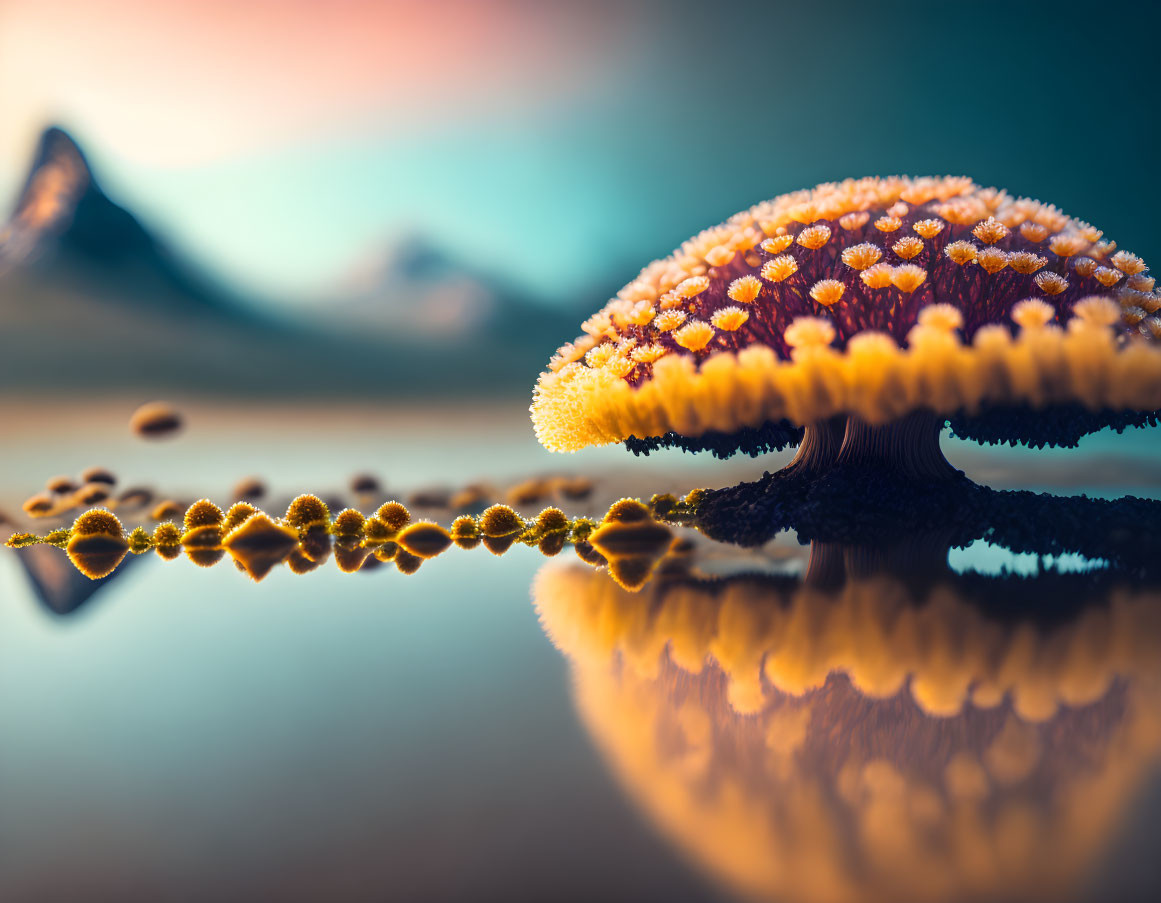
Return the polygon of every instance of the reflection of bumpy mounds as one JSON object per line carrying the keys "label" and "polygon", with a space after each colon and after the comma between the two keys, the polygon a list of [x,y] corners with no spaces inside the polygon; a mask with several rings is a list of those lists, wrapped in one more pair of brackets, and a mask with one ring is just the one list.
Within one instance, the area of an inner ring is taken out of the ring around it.
{"label": "reflection of bumpy mounds", "polygon": [[298,532],[293,528],[276,523],[263,512],[254,512],[232,529],[221,541],[222,545],[245,572],[256,581],[263,579],[276,565],[284,561],[299,544]]}
{"label": "reflection of bumpy mounds", "polygon": [[[1104,240],[1094,227],[1067,217],[1054,207],[953,178],[851,180],[774,198],[692,238],[669,257],[652,264],[584,325],[583,336],[561,348],[539,380],[531,409],[537,435],[547,448],[563,451],[623,441],[638,453],[662,445],[754,454],[791,443],[797,431],[841,415],[875,428],[920,410],[955,419],[957,434],[980,440],[1070,444],[1094,429],[1151,423],[1161,403],[1161,300],[1142,260]],[[1036,411],[1033,417],[1005,416],[1011,410]],[[1041,411],[1063,408],[1039,421]]]}
{"label": "reflection of bumpy mounds", "polygon": [[[130,549],[137,555],[152,550],[170,561],[183,551],[193,563],[207,567],[218,563],[228,551],[239,568],[258,581],[284,560],[292,572],[302,575],[314,569],[334,553],[336,565],[347,574],[393,560],[401,573],[415,573],[422,561],[439,556],[453,544],[466,551],[480,545],[499,556],[518,544],[535,547],[547,557],[558,555],[570,542],[584,561],[607,563],[611,574],[626,587],[643,586],[668,549],[672,536],[670,528],[657,520],[661,508],[669,518],[688,518],[690,504],[657,495],[647,505],[635,499],[622,499],[613,505],[600,525],[588,517],[570,518],[558,507],[546,507],[533,519],[526,519],[507,505],[493,505],[476,517],[465,515],[456,518],[449,530],[432,521],[412,522],[409,510],[397,501],[386,502],[370,519],[354,508],[344,509],[331,521],[328,506],[315,495],[301,495],[292,502],[282,520],[271,517],[246,502],[235,502],[226,514],[206,498],[192,504],[186,512],[184,532],[166,521],[151,534],[139,526],[130,537]],[[41,534],[16,533],[7,540],[8,546],[22,548],[41,543],[65,547],[79,535],[75,527]],[[113,515],[101,510],[87,513],[77,524],[97,523]],[[600,553],[589,544],[589,538],[601,548]],[[588,487],[576,487],[587,494]]]}
{"label": "reflection of bumpy mounds", "polygon": [[452,538],[448,531],[441,526],[431,522],[418,522],[407,527],[400,532],[397,541],[400,546],[408,552],[420,558],[432,558],[443,552],[452,544]]}

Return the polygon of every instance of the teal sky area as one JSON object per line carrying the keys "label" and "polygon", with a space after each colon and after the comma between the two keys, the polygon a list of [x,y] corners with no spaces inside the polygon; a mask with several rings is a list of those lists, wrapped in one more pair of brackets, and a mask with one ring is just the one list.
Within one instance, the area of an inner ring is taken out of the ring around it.
{"label": "teal sky area", "polygon": [[[399,93],[422,92],[424,78],[394,83],[321,125],[190,162],[140,156],[110,140],[81,104],[45,105],[45,121],[56,118],[82,142],[107,190],[216,276],[277,303],[303,303],[339,294],[343,284],[396,241],[418,233],[472,266],[484,268],[552,302],[567,302],[627,280],[641,267],[699,229],[767,196],[851,175],[957,173],[1057,204],[1148,259],[1161,255],[1155,212],[1161,202],[1160,86],[1147,53],[1131,51],[1134,31],[1155,31],[1156,12],[1101,15],[1056,7],[1050,16],[1037,4],[888,4],[864,6],[772,3],[756,7],[643,6],[630,40],[603,41],[599,19],[609,8],[576,6],[577,16],[596,20],[593,34],[579,52],[562,32],[548,36],[579,59],[564,82],[515,100],[471,91],[471,67],[463,91],[433,96],[421,111],[395,103]],[[15,190],[19,153],[0,155],[0,189]],[[517,78],[536,82],[534,61]],[[74,121],[54,114],[71,108]]]}

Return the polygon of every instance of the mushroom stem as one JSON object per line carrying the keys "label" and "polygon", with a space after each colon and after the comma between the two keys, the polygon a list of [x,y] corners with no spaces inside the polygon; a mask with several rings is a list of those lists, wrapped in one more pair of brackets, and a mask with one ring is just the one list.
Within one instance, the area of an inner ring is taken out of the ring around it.
{"label": "mushroom stem", "polygon": [[890,468],[911,480],[922,482],[937,482],[957,478],[960,474],[944,457],[939,445],[939,435],[942,422],[929,410],[918,410],[886,425],[873,426],[856,417],[848,417],[840,451],[834,461],[834,467],[859,467]]}
{"label": "mushroom stem", "polygon": [[826,472],[833,468],[840,452],[846,428],[847,418],[840,415],[805,427],[804,435],[794,458],[782,472],[786,474],[817,475]]}
{"label": "mushroom stem", "polygon": [[907,415],[894,422],[880,426],[873,426],[854,416],[837,416],[806,427],[802,442],[795,457],[783,472],[788,475],[803,476],[820,476],[839,468],[868,468],[892,470],[900,475],[917,482],[936,482],[954,478],[959,474],[944,458],[939,446],[940,421],[930,411],[920,410]]}

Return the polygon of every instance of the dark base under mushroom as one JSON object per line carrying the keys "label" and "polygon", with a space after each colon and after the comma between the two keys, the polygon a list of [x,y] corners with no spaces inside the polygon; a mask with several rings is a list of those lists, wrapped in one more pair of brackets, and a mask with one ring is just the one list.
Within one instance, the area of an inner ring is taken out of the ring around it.
{"label": "dark base under mushroom", "polygon": [[722,460],[740,452],[753,457],[797,445],[798,453],[785,470],[800,477],[818,477],[835,469],[881,468],[917,481],[938,482],[957,479],[963,475],[947,462],[939,448],[939,434],[944,422],[928,411],[918,411],[883,426],[871,426],[856,417],[839,416],[803,429],[785,421],[769,422],[760,428],[746,429],[733,433],[709,432],[697,437],[686,437],[673,433],[650,439],[629,438],[624,444],[637,455],[646,454],[664,447],[674,447],[693,452],[709,451]]}
{"label": "dark base under mushroom", "polygon": [[798,445],[798,453],[790,466],[817,476],[837,466],[872,462],[917,479],[928,480],[952,479],[959,473],[947,463],[939,449],[938,436],[944,424],[950,425],[952,436],[985,444],[1025,445],[1031,447],[1075,447],[1082,437],[1106,428],[1121,432],[1132,427],[1156,426],[1161,420],[1161,411],[1091,410],[1077,403],[1036,408],[1026,405],[997,406],[975,413],[960,412],[944,419],[922,409],[884,426],[871,426],[854,417],[839,416],[804,429],[785,420],[771,421],[760,427],[743,429],[732,433],[711,431],[692,438],[671,432],[659,437],[626,439],[624,445],[637,456],[666,448],[678,448],[691,452],[710,451],[716,458],[726,459],[740,453],[754,457]]}
{"label": "dark base under mushroom", "polygon": [[1109,427],[1118,433],[1132,427],[1156,426],[1161,420],[1161,412],[1119,411],[1108,409],[1092,411],[1080,404],[1074,403],[1035,408],[1025,405],[994,406],[985,411],[971,415],[961,413],[949,418],[952,435],[985,444],[1023,445],[1035,448],[1049,446],[1074,448],[1084,436]]}
{"label": "dark base under mushroom", "polygon": [[814,477],[789,467],[755,481],[703,492],[691,523],[714,540],[748,546],[760,546],[781,532],[794,529],[801,541],[855,545],[890,557],[892,549],[937,547],[944,550],[982,539],[1015,551],[1056,556],[1071,552],[1108,563],[1124,576],[1161,577],[1161,501],[1128,496],[1116,499],[1094,499],[1084,496],[1066,497],[1028,491],[1001,491],[978,485],[959,473],[957,479],[922,483],[873,466],[838,468]]}

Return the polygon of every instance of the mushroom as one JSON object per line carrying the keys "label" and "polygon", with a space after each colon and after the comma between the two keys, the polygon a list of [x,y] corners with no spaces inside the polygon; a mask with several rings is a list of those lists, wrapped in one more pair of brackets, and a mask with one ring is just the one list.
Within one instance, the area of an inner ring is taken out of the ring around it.
{"label": "mushroom", "polygon": [[854,179],[784,195],[757,205],[690,239],[668,257],[652,263],[582,326],[583,336],[560,348],[537,383],[530,411],[538,438],[549,450],[564,451],[621,442],[638,454],[668,445],[725,456],[741,451],[754,455],[798,444],[798,453],[787,472],[812,477],[848,467],[890,470],[912,481],[938,482],[959,477],[940,452],[938,434],[948,420],[957,435],[979,441],[1071,446],[1092,431],[1155,423],[1161,403],[1161,299],[1141,259],[1102,239],[1102,233],[1046,204],[982,188],[964,177]]}

